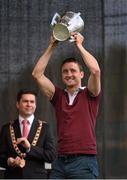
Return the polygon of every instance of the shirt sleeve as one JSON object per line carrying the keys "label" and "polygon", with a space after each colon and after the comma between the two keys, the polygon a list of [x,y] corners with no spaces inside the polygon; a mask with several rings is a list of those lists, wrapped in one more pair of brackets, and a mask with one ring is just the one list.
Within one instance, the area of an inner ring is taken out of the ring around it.
{"label": "shirt sleeve", "polygon": [[56,86],[55,87],[55,91],[54,95],[51,100],[52,101],[50,101],[53,106],[55,106],[57,102],[58,101],[62,90]]}

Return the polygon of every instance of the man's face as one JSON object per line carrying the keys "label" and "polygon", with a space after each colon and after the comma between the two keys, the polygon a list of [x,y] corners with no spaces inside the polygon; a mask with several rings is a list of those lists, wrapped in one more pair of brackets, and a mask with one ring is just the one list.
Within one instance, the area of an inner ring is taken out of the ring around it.
{"label": "man's face", "polygon": [[36,109],[36,97],[32,94],[23,94],[19,102],[16,103],[16,106],[18,110],[20,115],[24,117],[28,117],[34,113]]}
{"label": "man's face", "polygon": [[80,71],[78,64],[73,62],[67,62],[69,63],[65,63],[62,67],[62,79],[66,86],[71,88],[73,87],[77,88],[81,86],[81,79],[83,78],[84,74],[82,71]]}

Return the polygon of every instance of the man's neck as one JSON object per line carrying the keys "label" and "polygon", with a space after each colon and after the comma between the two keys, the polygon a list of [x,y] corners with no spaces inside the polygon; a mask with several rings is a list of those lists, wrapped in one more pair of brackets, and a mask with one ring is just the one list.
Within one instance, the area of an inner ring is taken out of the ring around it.
{"label": "man's neck", "polygon": [[19,114],[19,118],[20,117],[24,119],[27,119],[34,118],[34,114],[29,115],[25,115]]}
{"label": "man's neck", "polygon": [[80,88],[81,87],[67,87],[67,91],[71,94],[73,94],[76,90]]}

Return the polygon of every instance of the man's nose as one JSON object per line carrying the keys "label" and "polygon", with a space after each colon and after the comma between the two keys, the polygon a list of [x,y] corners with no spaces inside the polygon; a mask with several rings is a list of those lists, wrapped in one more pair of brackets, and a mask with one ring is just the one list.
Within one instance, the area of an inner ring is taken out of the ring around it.
{"label": "man's nose", "polygon": [[31,104],[31,102],[27,102],[27,105],[30,106]]}
{"label": "man's nose", "polygon": [[73,75],[72,74],[71,71],[68,71],[67,74],[69,76]]}

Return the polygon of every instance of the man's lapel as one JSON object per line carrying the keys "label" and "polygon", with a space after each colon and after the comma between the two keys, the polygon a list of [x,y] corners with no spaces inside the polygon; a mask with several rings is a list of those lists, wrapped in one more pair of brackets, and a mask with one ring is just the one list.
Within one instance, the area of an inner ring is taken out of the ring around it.
{"label": "man's lapel", "polygon": [[20,128],[19,121],[17,118],[14,122],[13,126],[15,134],[16,139],[22,137]]}
{"label": "man's lapel", "polygon": [[31,144],[35,136],[38,126],[38,121],[35,119],[34,118],[32,125],[28,136],[28,140],[30,143]]}

